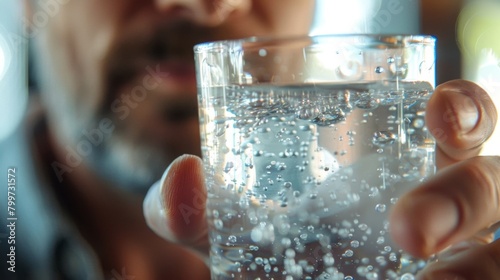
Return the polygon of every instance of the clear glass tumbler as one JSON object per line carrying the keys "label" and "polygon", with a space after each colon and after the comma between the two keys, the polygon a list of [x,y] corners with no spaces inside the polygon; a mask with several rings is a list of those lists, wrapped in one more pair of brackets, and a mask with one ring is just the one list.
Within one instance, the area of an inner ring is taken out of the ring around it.
{"label": "clear glass tumbler", "polygon": [[210,243],[210,266],[213,279],[393,279],[410,280],[427,263],[405,253],[391,241],[387,219],[388,213],[401,195],[435,173],[434,155],[435,149],[434,141],[424,125],[425,107],[434,89],[435,39],[429,36],[347,35],[326,36],[285,38],[252,38],[241,40],[204,43],[195,47],[202,147],[208,193],[207,210]]}

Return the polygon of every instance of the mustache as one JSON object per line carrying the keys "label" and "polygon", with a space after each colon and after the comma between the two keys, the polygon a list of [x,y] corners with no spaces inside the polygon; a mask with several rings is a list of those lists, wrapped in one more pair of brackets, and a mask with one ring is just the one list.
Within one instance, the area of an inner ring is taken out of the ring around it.
{"label": "mustache", "polygon": [[[104,73],[104,82],[103,86],[104,93],[102,102],[100,108],[97,113],[101,115],[108,115],[110,105],[116,97],[118,90],[122,85],[133,80],[136,76],[146,72],[147,67],[155,67],[162,62],[172,59],[179,59],[185,62],[194,64],[194,55],[193,48],[196,44],[212,40],[216,37],[211,29],[200,26],[188,21],[177,21],[155,24],[151,24],[150,28],[134,29],[129,32],[125,32],[118,38],[113,43],[108,54],[103,61]],[[183,101],[175,102],[163,109],[163,118],[170,121],[184,119],[197,113],[197,105],[194,100],[185,100]]]}
{"label": "mustache", "polygon": [[194,59],[193,46],[199,43],[209,41],[212,37],[210,29],[202,27],[188,21],[176,21],[155,25],[148,29],[139,30],[131,32],[125,32],[122,38],[116,40],[105,62],[106,67],[107,79],[112,84],[119,84],[139,73],[145,71],[146,67],[155,65],[159,62],[175,58],[194,63]]}

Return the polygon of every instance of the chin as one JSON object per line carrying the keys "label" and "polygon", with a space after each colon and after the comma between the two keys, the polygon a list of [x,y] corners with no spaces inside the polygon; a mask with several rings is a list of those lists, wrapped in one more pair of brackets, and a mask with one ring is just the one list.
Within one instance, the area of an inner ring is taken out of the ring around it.
{"label": "chin", "polygon": [[103,142],[94,153],[89,156],[88,161],[90,166],[100,175],[120,188],[141,194],[145,194],[151,185],[162,177],[165,170],[172,161],[180,155],[187,154],[200,155],[199,127],[197,117],[192,116],[185,120],[169,121],[152,119],[140,121],[131,116],[124,121],[113,120],[117,125],[109,136],[103,138]]}

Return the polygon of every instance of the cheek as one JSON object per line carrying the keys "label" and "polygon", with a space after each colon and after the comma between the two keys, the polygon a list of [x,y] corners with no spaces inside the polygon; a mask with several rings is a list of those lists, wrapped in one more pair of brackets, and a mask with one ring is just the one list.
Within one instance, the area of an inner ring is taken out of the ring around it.
{"label": "cheek", "polygon": [[66,89],[64,94],[71,96],[77,106],[83,110],[95,113],[104,100],[105,86],[103,61],[110,47],[115,27],[113,15],[106,11],[105,6],[93,9],[93,1],[70,1],[60,8],[60,12],[52,18],[47,28],[47,42],[45,48],[50,54],[50,63],[53,64],[55,79],[62,87]]}

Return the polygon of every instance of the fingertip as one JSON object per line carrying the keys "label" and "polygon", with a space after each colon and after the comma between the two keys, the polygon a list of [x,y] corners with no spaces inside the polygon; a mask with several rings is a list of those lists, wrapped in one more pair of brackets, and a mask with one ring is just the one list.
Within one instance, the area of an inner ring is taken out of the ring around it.
{"label": "fingertip", "polygon": [[489,137],[493,133],[496,120],[496,110],[491,100],[486,92],[479,86],[471,82],[463,80],[454,80],[442,84],[437,87],[427,105],[426,116],[426,122],[428,129],[435,138],[440,148],[453,160],[461,160],[476,155],[479,151],[481,146]]}
{"label": "fingertip", "polygon": [[172,162],[162,180],[161,193],[168,227],[175,236],[178,241],[186,243],[196,242],[206,234],[205,206],[206,194],[203,171],[203,163],[199,157],[191,155],[183,155]]}
{"label": "fingertip", "polygon": [[421,246],[424,242],[422,236],[418,233],[418,229],[414,225],[414,221],[412,221],[411,216],[407,215],[407,207],[402,206],[400,201],[390,214],[389,218],[390,222],[390,233],[392,238],[397,245],[406,252],[416,257],[423,258],[427,257],[426,252],[422,249],[426,246]]}
{"label": "fingertip", "polygon": [[190,155],[183,155],[172,162],[163,174],[162,179],[154,184],[148,192],[143,202],[143,210],[146,221],[148,225],[155,233],[164,238],[173,242],[190,243],[203,243],[202,239],[206,233],[205,208],[206,191],[204,187],[203,164],[200,158]]}
{"label": "fingertip", "polygon": [[454,231],[458,226],[460,221],[460,216],[455,203],[449,198],[439,194],[419,192],[402,197],[391,213],[390,220],[390,228],[392,237],[397,244],[405,251],[419,258],[427,258],[447,246]]}
{"label": "fingertip", "polygon": [[452,81],[438,86],[428,103],[427,108],[426,117],[427,125],[436,138],[439,142],[454,146],[458,148],[463,144],[462,140],[476,128],[481,118],[482,112],[475,96],[470,93],[474,90],[470,84],[464,81]]}
{"label": "fingertip", "polygon": [[146,222],[150,229],[158,235],[168,240],[174,241],[174,237],[172,233],[167,226],[166,221],[166,217],[161,197],[160,189],[161,181],[158,181],[149,189],[147,193],[143,202],[143,212]]}

